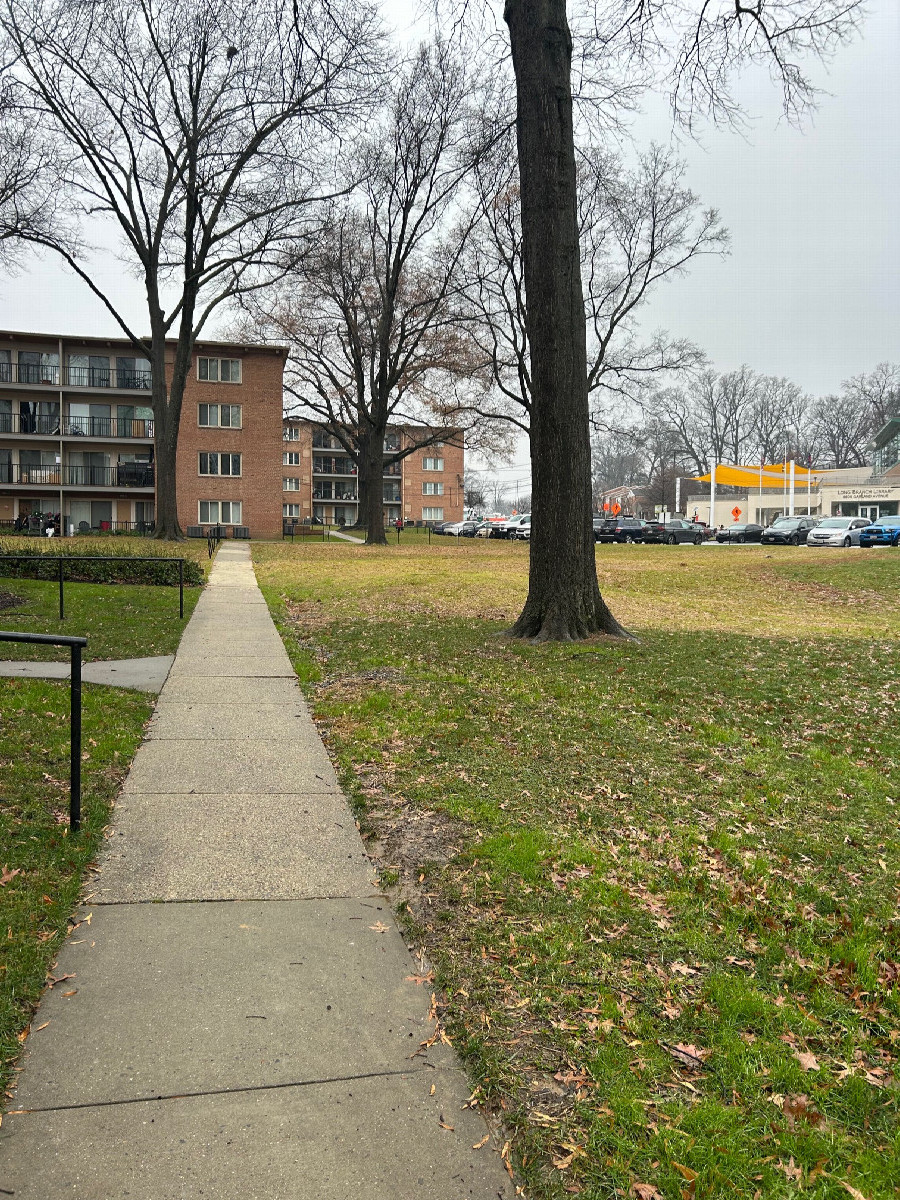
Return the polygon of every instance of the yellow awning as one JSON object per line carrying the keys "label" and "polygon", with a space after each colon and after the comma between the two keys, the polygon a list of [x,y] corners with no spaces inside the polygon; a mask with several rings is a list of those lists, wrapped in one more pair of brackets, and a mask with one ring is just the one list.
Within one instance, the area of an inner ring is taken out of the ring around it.
{"label": "yellow awning", "polygon": [[[785,492],[790,489],[790,466],[779,464],[757,466],[749,465],[737,466],[719,463],[716,467],[716,484],[752,489],[770,489]],[[795,491],[806,489],[808,484],[818,487],[818,475],[806,468],[795,464],[794,473],[794,483]],[[697,481],[711,483],[711,472],[701,476],[694,477]]]}

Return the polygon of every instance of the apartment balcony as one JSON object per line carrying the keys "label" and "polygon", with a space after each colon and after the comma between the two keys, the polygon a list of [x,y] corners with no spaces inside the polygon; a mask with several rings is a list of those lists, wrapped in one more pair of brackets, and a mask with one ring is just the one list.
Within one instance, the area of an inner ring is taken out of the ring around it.
{"label": "apartment balcony", "polygon": [[126,370],[80,366],[41,365],[13,363],[0,363],[0,384],[5,384],[60,388],[110,389],[133,391],[150,391],[152,384],[152,373],[148,370]]}
{"label": "apartment balcony", "polygon": [[110,467],[65,465],[61,466],[38,466],[0,465],[0,483],[23,486],[85,488],[128,488],[153,490],[155,483],[154,464],[132,463],[120,463]]}
{"label": "apartment balcony", "polygon": [[358,494],[355,492],[324,491],[326,490],[313,487],[312,496],[313,500],[344,503],[358,503]]}
{"label": "apartment balcony", "polygon": [[18,435],[48,437],[86,437],[98,439],[121,439],[154,440],[154,422],[148,419],[120,417],[67,416],[30,414],[0,413],[0,435]]}

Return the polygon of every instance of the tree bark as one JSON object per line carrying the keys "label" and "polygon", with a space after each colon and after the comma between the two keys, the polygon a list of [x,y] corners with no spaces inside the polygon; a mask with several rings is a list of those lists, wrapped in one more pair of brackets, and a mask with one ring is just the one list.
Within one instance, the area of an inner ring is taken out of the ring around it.
{"label": "tree bark", "polygon": [[566,18],[565,0],[506,0],[504,16],[509,29],[517,90],[516,134],[519,164],[524,270],[532,376],[531,451],[532,473],[532,525],[528,598],[509,635],[537,640],[575,640],[598,632],[629,638],[599,595],[591,514],[591,473],[585,315],[581,280],[571,85],[571,37]]}
{"label": "tree bark", "polygon": [[180,400],[174,403],[166,375],[165,352],[165,340],[163,335],[154,341],[151,353],[151,392],[154,423],[156,497],[155,504],[155,539],[184,541],[177,513],[177,486],[176,459],[181,410]]}
{"label": "tree bark", "polygon": [[383,484],[384,429],[371,429],[360,444],[359,481],[362,485],[360,496],[360,513],[365,506],[366,537],[366,545],[387,545],[384,521]]}

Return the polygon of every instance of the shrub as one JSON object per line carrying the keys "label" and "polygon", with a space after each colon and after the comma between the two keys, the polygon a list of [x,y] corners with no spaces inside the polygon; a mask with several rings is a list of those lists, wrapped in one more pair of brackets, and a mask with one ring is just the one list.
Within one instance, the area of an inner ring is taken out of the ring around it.
{"label": "shrub", "polygon": [[[63,578],[67,581],[80,582],[171,586],[178,583],[177,557],[152,544],[142,545],[138,554],[131,547],[115,546],[117,553],[114,557],[90,561],[97,556],[94,548],[67,542],[64,549],[58,544],[33,543],[26,548],[18,549],[12,539],[0,539],[0,576],[8,578],[25,578],[47,580],[58,578],[58,561],[61,556],[65,561]],[[200,563],[185,557],[184,564],[184,585],[198,586],[204,583],[204,574]],[[20,554],[40,556],[41,561],[16,560]]]}

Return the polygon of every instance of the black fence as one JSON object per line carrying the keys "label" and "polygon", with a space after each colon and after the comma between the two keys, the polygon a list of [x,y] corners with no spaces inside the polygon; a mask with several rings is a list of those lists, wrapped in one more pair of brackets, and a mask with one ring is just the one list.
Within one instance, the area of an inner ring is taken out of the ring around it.
{"label": "black fence", "polygon": [[0,641],[18,643],[64,646],[70,649],[70,807],[69,811],[70,829],[74,832],[79,831],[81,820],[81,736],[82,714],[82,650],[87,644],[87,638],[79,637],[0,631]]}
{"label": "black fence", "polygon": [[0,382],[50,386],[61,386],[122,389],[129,390],[151,390],[152,376],[150,371],[120,367],[116,369],[98,367],[67,365],[61,368],[58,364],[45,363],[1,362],[0,367]]}
{"label": "black fence", "polygon": [[[130,556],[94,556],[51,554],[33,555],[8,553],[2,552],[0,556],[0,575],[4,564],[11,561],[30,561],[48,565],[58,584],[59,606],[59,619],[63,620],[65,615],[64,596],[64,569],[66,563],[82,564],[91,562],[100,563],[122,562],[131,564],[138,563],[171,563],[177,567],[179,594],[179,619],[184,620],[184,559],[165,556],[144,557]],[[36,573],[35,578],[48,578],[47,574]]]}
{"label": "black fence", "polygon": [[0,465],[0,483],[7,483],[57,488],[61,486],[76,487],[154,488],[155,479],[153,463],[128,463],[107,466],[75,465],[37,466],[5,464]]}
{"label": "black fence", "polygon": [[154,424],[152,419],[123,416],[112,417],[72,416],[24,412],[20,413],[0,413],[0,434],[13,434],[49,436],[153,440],[154,435]]}

